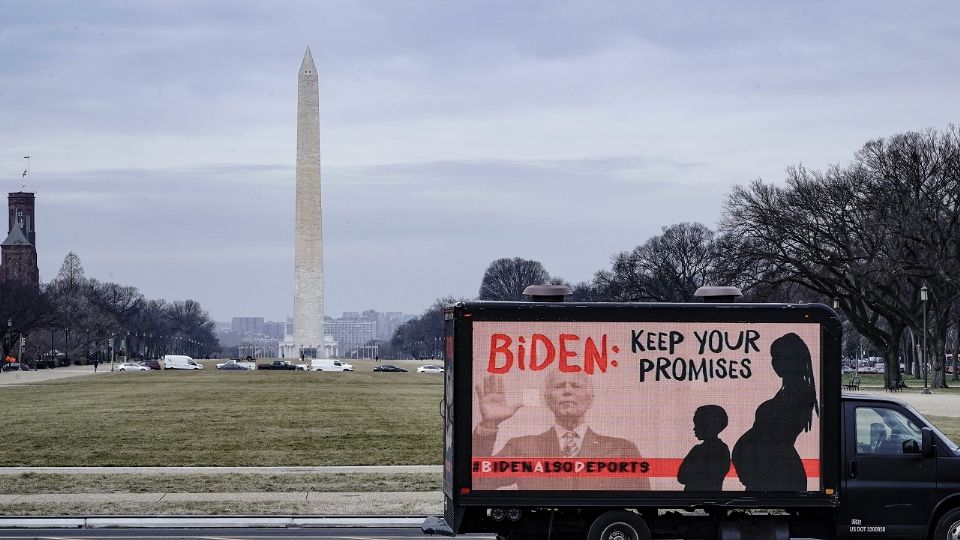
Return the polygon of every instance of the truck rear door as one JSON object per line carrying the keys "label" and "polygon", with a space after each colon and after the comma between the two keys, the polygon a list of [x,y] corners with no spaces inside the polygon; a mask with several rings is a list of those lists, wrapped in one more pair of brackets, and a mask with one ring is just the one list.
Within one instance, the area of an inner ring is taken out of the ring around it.
{"label": "truck rear door", "polygon": [[845,400],[844,404],[843,447],[845,478],[839,535],[856,538],[883,537],[919,538],[924,536],[937,488],[936,457],[922,457],[919,452],[922,424],[910,412],[892,403],[861,400]]}

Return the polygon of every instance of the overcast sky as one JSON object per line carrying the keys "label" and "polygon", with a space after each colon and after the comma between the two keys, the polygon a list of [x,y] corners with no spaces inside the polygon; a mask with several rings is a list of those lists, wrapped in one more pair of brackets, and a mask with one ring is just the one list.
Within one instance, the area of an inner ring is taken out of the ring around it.
{"label": "overcast sky", "polygon": [[150,298],[197,299],[217,321],[245,315],[279,320],[292,313],[293,231],[297,74],[306,46],[311,48],[319,74],[326,301],[326,315],[370,309],[419,313],[440,296],[475,297],[484,269],[493,259],[517,256],[540,260],[551,274],[575,282],[589,279],[618,252],[631,249],[672,223],[695,220],[715,228],[729,187],[758,178],[780,183],[786,167],[800,163],[815,169],[846,162],[862,144],[873,138],[960,122],[960,2],[929,2],[646,2],[400,1],[366,2],[0,2],[0,189],[19,191],[27,155],[31,156],[29,190],[37,193],[37,238],[41,281],[54,278],[67,251],[79,253],[88,277],[135,286]]}

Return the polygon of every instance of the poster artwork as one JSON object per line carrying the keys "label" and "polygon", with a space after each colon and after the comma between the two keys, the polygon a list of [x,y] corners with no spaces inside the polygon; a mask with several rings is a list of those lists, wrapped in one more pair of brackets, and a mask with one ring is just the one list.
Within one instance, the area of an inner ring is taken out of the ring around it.
{"label": "poster artwork", "polygon": [[474,328],[472,475],[473,489],[566,490],[754,491],[815,491],[820,489],[820,326],[816,324],[480,322]]}

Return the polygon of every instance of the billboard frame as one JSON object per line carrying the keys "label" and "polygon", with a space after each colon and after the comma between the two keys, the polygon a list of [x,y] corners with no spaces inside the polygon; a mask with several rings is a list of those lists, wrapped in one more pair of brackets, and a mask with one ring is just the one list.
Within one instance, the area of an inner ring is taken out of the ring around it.
{"label": "billboard frame", "polygon": [[[452,463],[445,464],[444,485],[447,502],[456,506],[581,507],[587,506],[650,507],[726,506],[765,508],[780,507],[832,507],[839,504],[840,474],[840,386],[841,324],[836,312],[822,304],[613,303],[477,302],[459,302],[445,309],[446,340],[453,340],[445,362],[454,403],[445,405],[446,416],[452,423]],[[821,413],[819,417],[821,478],[822,491],[773,492],[721,491],[716,492],[648,491],[473,491],[471,471],[472,454],[473,344],[473,323],[478,321],[505,322],[578,322],[757,323],[812,323],[820,325]]]}

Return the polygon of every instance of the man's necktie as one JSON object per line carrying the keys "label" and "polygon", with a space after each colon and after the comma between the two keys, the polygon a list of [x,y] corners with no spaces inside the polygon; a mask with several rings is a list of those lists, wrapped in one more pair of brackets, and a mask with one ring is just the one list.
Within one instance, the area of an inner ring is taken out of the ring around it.
{"label": "man's necktie", "polygon": [[580,445],[579,437],[575,431],[568,431],[561,436],[561,449],[564,457],[574,457],[579,453]]}

